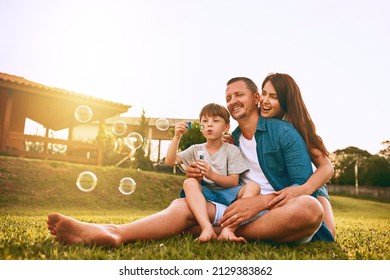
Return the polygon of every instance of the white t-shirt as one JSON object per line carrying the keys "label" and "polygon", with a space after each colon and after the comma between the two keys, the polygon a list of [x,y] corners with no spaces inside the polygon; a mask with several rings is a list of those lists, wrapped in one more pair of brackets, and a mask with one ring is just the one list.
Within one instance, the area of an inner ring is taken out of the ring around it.
{"label": "white t-shirt", "polygon": [[261,186],[261,195],[272,193],[276,191],[269,182],[265,176],[259,164],[257,156],[256,146],[256,142],[254,136],[251,140],[247,140],[241,133],[239,141],[241,146],[239,146],[241,153],[247,162],[249,167],[249,170],[245,172],[241,175],[241,179],[245,182],[253,181]]}

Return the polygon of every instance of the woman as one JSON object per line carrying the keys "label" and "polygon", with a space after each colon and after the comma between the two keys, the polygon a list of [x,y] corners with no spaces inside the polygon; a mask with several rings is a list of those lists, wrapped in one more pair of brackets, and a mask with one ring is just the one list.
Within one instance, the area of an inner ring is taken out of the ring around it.
{"label": "woman", "polygon": [[335,225],[333,211],[329,200],[325,183],[332,177],[334,172],[333,167],[329,159],[329,153],[324,144],[320,136],[317,135],[315,126],[305,105],[299,88],[293,78],[286,74],[277,73],[273,74],[269,74],[264,80],[262,84],[262,89],[259,106],[262,118],[277,118],[285,120],[293,124],[304,139],[312,161],[316,168],[315,172],[307,181],[307,182],[299,187],[290,187],[277,192],[278,196],[271,201],[269,205],[273,205],[277,203],[283,203],[283,200],[303,194],[310,194],[314,192],[318,189],[318,199],[324,210],[324,221],[331,233],[335,238]]}

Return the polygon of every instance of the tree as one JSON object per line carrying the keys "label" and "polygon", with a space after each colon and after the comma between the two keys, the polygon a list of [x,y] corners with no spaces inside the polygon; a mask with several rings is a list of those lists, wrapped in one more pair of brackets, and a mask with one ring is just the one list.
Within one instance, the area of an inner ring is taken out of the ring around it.
{"label": "tree", "polygon": [[390,164],[385,158],[378,155],[374,155],[371,157],[366,159],[360,166],[360,181],[362,185],[383,186],[390,186]]}
{"label": "tree", "polygon": [[[332,179],[332,183],[343,185],[355,185],[355,164],[358,168],[358,181],[360,185],[383,186],[390,186],[390,162],[386,153],[387,149],[383,150],[377,155],[373,155],[366,151],[352,146],[334,152],[333,166],[334,164],[335,174]],[[384,141],[383,143],[389,145],[390,141]]]}
{"label": "tree", "polygon": [[150,143],[146,143],[145,139],[149,124],[149,120],[146,116],[143,108],[142,113],[139,121],[140,127],[135,131],[140,134],[144,140],[142,146],[135,151],[135,160],[133,164],[132,165],[133,167],[138,168],[145,170],[152,170],[153,166],[153,164],[151,160],[150,161],[150,156],[151,150]]}
{"label": "tree", "polygon": [[372,156],[368,151],[360,149],[356,147],[351,146],[344,149],[334,151],[334,158],[333,162],[335,173],[332,181],[337,184],[344,185],[355,185],[355,164],[361,164],[363,160]]}
{"label": "tree", "polygon": [[386,160],[390,162],[390,140],[386,140],[381,143],[383,145],[385,145],[385,148],[379,152],[379,155],[384,157]]}
{"label": "tree", "polygon": [[113,165],[118,161],[120,160],[121,155],[120,155],[116,152],[115,151],[115,139],[112,133],[108,133],[105,129],[100,131],[96,139],[97,142],[101,145],[102,145],[103,151],[103,165]]}
{"label": "tree", "polygon": [[95,142],[102,146],[103,150],[103,165],[107,166],[116,164],[121,161],[124,157],[129,155],[130,150],[125,144],[123,138],[119,138],[113,134],[111,129],[108,129],[105,125],[103,129],[99,130],[97,137],[95,138]]}
{"label": "tree", "polygon": [[355,155],[361,158],[368,157],[372,156],[368,151],[359,149],[359,148],[352,146],[350,146],[344,149],[338,150],[337,149],[334,153],[334,154],[339,156],[342,155]]}

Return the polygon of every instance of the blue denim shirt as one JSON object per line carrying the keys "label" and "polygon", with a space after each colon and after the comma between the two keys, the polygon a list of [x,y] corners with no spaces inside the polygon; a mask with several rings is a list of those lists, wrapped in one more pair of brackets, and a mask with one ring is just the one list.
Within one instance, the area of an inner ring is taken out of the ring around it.
{"label": "blue denim shirt", "polygon": [[[277,119],[266,119],[260,117],[255,134],[258,161],[266,177],[275,190],[280,190],[286,187],[294,185],[303,185],[312,174],[312,169],[311,160],[304,141],[299,132],[295,129],[291,123]],[[231,133],[236,143],[239,147],[239,138],[241,134],[241,129],[238,127]],[[316,192],[312,195],[316,196]]]}
{"label": "blue denim shirt", "polygon": [[[300,185],[304,184],[313,172],[311,161],[306,145],[302,137],[291,123],[277,119],[267,119],[259,117],[257,128],[255,134],[258,161],[266,177],[272,186],[277,191],[289,186],[296,185]],[[333,237],[324,223],[322,223],[321,227],[314,236],[312,240],[334,241]],[[240,146],[239,138],[242,133],[238,126],[233,132],[232,135],[237,146]],[[317,197],[318,190],[311,195]]]}

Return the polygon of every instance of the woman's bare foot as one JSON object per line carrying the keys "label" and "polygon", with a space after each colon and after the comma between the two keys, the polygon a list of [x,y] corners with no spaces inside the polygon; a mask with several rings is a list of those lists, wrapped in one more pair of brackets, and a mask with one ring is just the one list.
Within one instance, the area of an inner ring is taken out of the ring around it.
{"label": "woman's bare foot", "polygon": [[118,229],[115,225],[86,223],[61,214],[56,213],[48,215],[47,226],[50,233],[55,236],[56,240],[63,243],[76,243],[91,244],[104,245],[117,246],[121,244],[122,242]]}
{"label": "woman's bare foot", "polygon": [[208,227],[207,227],[202,230],[199,236],[196,240],[196,241],[203,242],[210,242],[208,241],[217,239],[217,235],[214,230],[212,226]]}
{"label": "woman's bare foot", "polygon": [[235,234],[233,229],[231,228],[226,227],[224,228],[223,228],[219,236],[218,235],[218,240],[230,241],[237,242],[246,242],[245,238],[241,237],[237,237]]}

